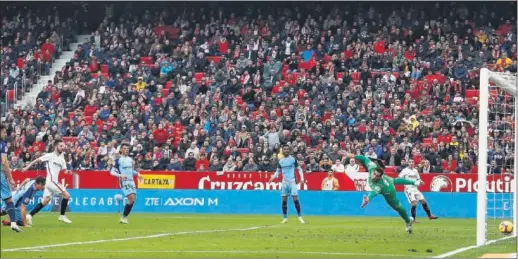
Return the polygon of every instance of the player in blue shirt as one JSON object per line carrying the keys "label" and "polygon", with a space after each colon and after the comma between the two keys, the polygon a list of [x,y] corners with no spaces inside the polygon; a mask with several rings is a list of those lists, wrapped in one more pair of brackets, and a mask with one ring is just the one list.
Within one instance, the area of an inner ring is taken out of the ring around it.
{"label": "player in blue shirt", "polygon": [[115,160],[115,165],[110,169],[110,174],[119,178],[120,180],[120,186],[122,190],[125,197],[129,200],[125,206],[122,218],[120,219],[120,223],[124,224],[128,224],[127,218],[131,211],[136,198],[136,185],[134,181],[134,176],[138,176],[141,181],[142,177],[134,168],[134,162],[132,158],[128,156],[129,150],[129,146],[126,144],[122,144],[120,151],[121,155]]}
{"label": "player in blue shirt", "polygon": [[[26,217],[26,208],[30,201],[37,192],[44,190],[46,181],[45,177],[39,176],[35,180],[26,179],[20,186],[12,195],[12,199],[15,205],[15,216],[17,224],[21,226],[28,226],[30,225]],[[3,204],[2,209],[2,214],[4,216],[6,208],[5,204]],[[10,223],[6,221],[1,222],[6,225]]]}
{"label": "player in blue shirt", "polygon": [[0,126],[0,157],[1,161],[0,172],[0,197],[2,201],[6,204],[6,211],[10,219],[11,229],[16,232],[23,232],[16,223],[15,207],[12,198],[11,190],[12,192],[11,186],[16,186],[10,170],[7,157],[7,143],[6,145],[7,130],[3,122]]}
{"label": "player in blue shirt", "polygon": [[304,184],[304,178],[303,171],[297,161],[290,153],[290,146],[284,145],[282,150],[284,157],[279,160],[277,169],[275,173],[270,180],[271,183],[275,179],[281,174],[283,175],[281,189],[283,220],[281,223],[287,223],[287,204],[288,196],[291,196],[297,212],[299,222],[303,224],[305,223],[301,215],[301,211],[298,196],[298,187],[295,174],[295,169],[297,169],[300,177],[300,184]]}

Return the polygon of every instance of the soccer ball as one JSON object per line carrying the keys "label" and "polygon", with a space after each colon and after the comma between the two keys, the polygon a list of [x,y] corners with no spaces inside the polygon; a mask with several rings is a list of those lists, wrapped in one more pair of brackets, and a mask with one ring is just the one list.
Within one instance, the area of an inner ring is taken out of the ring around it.
{"label": "soccer ball", "polygon": [[501,233],[508,234],[512,232],[514,227],[512,222],[508,221],[502,221],[499,226],[499,230]]}

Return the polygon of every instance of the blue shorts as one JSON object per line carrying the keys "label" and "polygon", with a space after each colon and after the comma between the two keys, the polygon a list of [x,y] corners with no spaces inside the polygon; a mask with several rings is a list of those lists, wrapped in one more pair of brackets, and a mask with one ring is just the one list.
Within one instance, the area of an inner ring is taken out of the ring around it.
{"label": "blue shorts", "polygon": [[135,194],[136,196],[136,186],[134,182],[132,181],[121,181],[120,186],[121,184],[121,189],[123,193],[124,196],[126,197],[132,194]]}
{"label": "blue shorts", "polygon": [[10,185],[7,179],[7,178],[3,172],[0,172],[0,186],[1,184],[0,194],[1,200],[5,200],[11,198],[12,196],[11,186]]}
{"label": "blue shorts", "polygon": [[298,187],[296,183],[285,183],[283,182],[281,186],[281,196],[297,196],[298,194]]}

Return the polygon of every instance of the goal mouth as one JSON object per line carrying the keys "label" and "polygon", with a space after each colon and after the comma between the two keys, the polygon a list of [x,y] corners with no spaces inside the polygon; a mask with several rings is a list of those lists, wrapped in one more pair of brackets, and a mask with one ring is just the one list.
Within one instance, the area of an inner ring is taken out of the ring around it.
{"label": "goal mouth", "polygon": [[[518,149],[518,141],[516,141],[518,124],[517,74],[507,72],[493,72],[483,67],[480,71],[479,106],[480,104],[479,121],[478,170],[477,217],[477,246],[486,245],[496,242],[500,242],[516,236],[516,227],[508,237],[507,232],[499,229],[501,221],[510,221],[517,227],[516,217],[517,213],[516,198],[517,181],[515,177],[518,166],[516,156]],[[507,184],[506,190],[498,190],[490,187],[496,182]]]}

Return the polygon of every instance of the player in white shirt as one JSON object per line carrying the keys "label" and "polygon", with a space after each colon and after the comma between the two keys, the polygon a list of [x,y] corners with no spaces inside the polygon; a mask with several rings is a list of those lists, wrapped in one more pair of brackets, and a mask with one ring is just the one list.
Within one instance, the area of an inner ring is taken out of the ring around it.
{"label": "player in white shirt", "polygon": [[64,155],[65,144],[60,140],[56,140],[54,143],[54,152],[44,154],[27,165],[22,171],[26,171],[34,165],[34,164],[42,162],[46,163],[47,178],[42,201],[36,205],[27,217],[27,223],[32,226],[32,217],[36,214],[51,201],[52,197],[58,194],[62,196],[61,207],[61,212],[58,220],[68,224],[72,223],[65,214],[66,209],[71,195],[66,191],[65,187],[58,182],[60,172],[64,170],[66,174],[72,174],[72,172],[66,169],[66,163]]}
{"label": "player in white shirt", "polygon": [[[405,193],[407,197],[409,202],[412,206],[411,211],[411,215],[414,220],[414,223],[419,223],[415,220],[416,218],[416,214],[417,200],[421,203],[430,220],[437,219],[439,218],[433,215],[432,215],[424,196],[419,190],[417,186],[413,185],[405,185]],[[417,181],[421,181],[417,168],[415,168],[415,164],[413,160],[409,158],[408,163],[408,167],[404,168],[399,175],[399,177],[408,180]]]}

